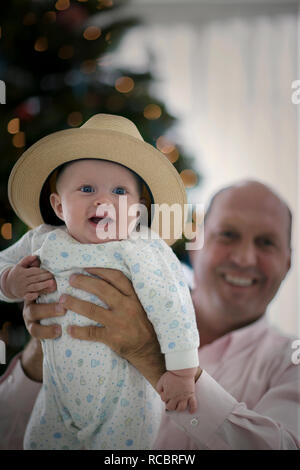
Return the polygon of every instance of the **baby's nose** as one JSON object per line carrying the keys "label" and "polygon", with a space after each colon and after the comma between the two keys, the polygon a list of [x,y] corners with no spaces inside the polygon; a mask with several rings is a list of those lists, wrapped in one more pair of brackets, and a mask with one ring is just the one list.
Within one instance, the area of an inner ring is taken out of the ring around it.
{"label": "baby's nose", "polygon": [[95,197],[94,202],[94,206],[96,206],[104,204],[110,204],[112,203],[111,199],[108,194],[99,194]]}

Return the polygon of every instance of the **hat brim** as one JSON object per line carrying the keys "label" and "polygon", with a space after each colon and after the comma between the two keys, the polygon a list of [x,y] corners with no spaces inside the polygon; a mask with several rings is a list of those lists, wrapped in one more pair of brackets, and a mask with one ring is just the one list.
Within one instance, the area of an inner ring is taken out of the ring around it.
{"label": "hat brim", "polygon": [[55,168],[69,161],[80,159],[102,159],[122,164],[135,172],[145,181],[151,192],[155,205],[166,204],[170,207],[177,203],[181,208],[182,217],[175,217],[171,229],[170,237],[166,238],[162,232],[162,224],[154,214],[153,222],[151,228],[159,234],[170,246],[181,236],[184,228],[184,206],[187,202],[185,189],[182,180],[174,167],[164,155],[152,146],[145,142],[129,135],[117,131],[86,128],[76,128],[53,133],[41,139],[24,152],[13,168],[8,183],[8,194],[10,203],[18,216],[26,225],[33,228],[45,222],[40,211],[40,196],[44,183]]}

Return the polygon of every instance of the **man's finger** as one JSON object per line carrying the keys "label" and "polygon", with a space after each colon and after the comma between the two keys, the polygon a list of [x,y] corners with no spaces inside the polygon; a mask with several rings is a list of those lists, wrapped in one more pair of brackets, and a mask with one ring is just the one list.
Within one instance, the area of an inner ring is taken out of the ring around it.
{"label": "man's finger", "polygon": [[106,330],[104,327],[94,326],[87,326],[81,327],[73,325],[69,325],[71,326],[68,326],[67,331],[69,333],[72,338],[89,341],[96,342],[101,342],[106,344]]}
{"label": "man's finger", "polygon": [[113,321],[111,311],[95,304],[91,302],[86,301],[64,294],[60,301],[64,308],[65,308],[82,315],[101,324],[105,325],[109,324]]}
{"label": "man's finger", "polygon": [[104,280],[80,274],[75,274],[70,277],[70,285],[81,290],[88,292],[96,296],[104,302],[110,307],[118,305],[121,300],[120,297],[121,296],[120,292]]}
{"label": "man's finger", "polygon": [[131,283],[124,273],[118,270],[109,268],[84,268],[90,274],[95,275],[100,277],[107,282],[117,289],[123,294],[129,296],[135,293]]}
{"label": "man's finger", "polygon": [[37,339],[54,339],[60,336],[61,336],[61,327],[58,325],[40,325],[39,323],[33,322],[26,325],[29,332],[31,336]]}
{"label": "man's finger", "polygon": [[64,315],[66,311],[63,306],[64,305],[54,303],[44,304],[38,304],[31,302],[25,302],[23,314],[25,321],[32,322],[36,322],[46,318],[56,317]]}

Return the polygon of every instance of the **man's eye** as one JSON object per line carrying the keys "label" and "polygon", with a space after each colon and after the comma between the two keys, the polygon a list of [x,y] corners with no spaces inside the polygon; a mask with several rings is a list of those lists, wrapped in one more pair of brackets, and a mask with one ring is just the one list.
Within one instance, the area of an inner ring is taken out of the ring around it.
{"label": "man's eye", "polygon": [[235,236],[234,232],[230,231],[224,231],[220,233],[220,236],[224,238],[229,239],[234,238]]}
{"label": "man's eye", "polygon": [[94,192],[94,188],[92,186],[88,185],[83,185],[85,186],[80,187],[80,191],[82,192],[89,193]]}
{"label": "man's eye", "polygon": [[124,195],[126,194],[126,190],[124,188],[120,187],[117,187],[113,189],[113,193],[120,195]]}
{"label": "man's eye", "polygon": [[267,238],[261,238],[257,240],[257,241],[260,246],[267,247],[272,246],[273,244],[272,240],[271,240]]}

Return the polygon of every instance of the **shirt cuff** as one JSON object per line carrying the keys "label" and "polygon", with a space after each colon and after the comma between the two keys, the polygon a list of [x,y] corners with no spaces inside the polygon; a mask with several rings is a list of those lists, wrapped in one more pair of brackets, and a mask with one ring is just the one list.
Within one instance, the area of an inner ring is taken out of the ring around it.
{"label": "shirt cuff", "polygon": [[207,372],[203,370],[196,384],[197,411],[191,415],[188,411],[180,412],[168,412],[168,415],[177,426],[189,435],[190,438],[200,446],[208,446],[214,434],[231,413],[238,402],[211,377]]}
{"label": "shirt cuff", "polygon": [[23,410],[26,408],[32,408],[38,393],[42,385],[42,383],[31,380],[24,373],[21,363],[21,353],[15,356],[12,360],[4,374],[0,378],[0,401],[4,401],[4,397],[9,401],[14,402],[14,407],[15,409],[19,407]]}
{"label": "shirt cuff", "polygon": [[165,361],[167,370],[177,370],[197,367],[199,365],[198,348],[190,350],[173,352],[165,354]]}

